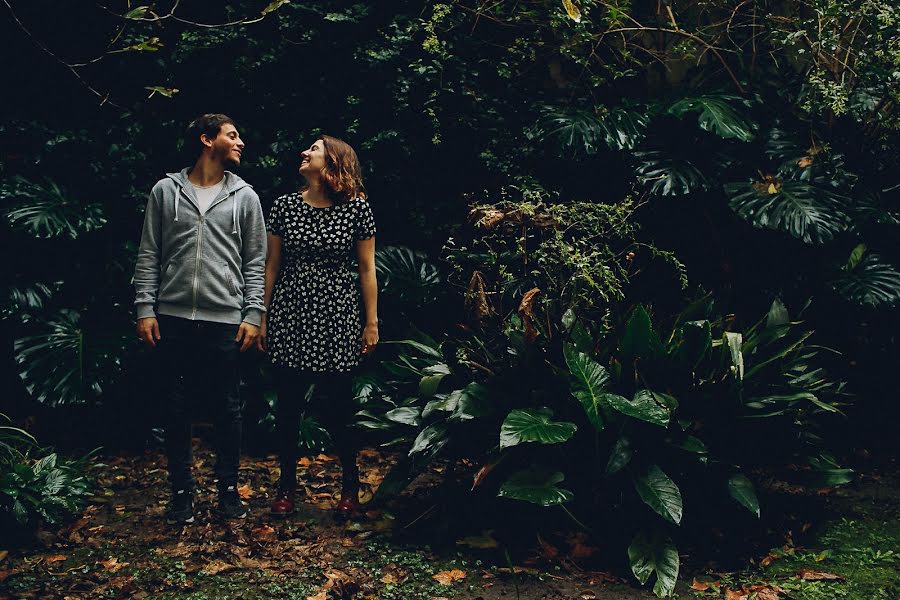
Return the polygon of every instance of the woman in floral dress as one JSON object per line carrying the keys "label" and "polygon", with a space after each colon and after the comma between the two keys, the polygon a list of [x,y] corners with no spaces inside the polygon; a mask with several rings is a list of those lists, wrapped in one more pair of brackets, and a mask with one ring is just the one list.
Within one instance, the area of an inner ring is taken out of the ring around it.
{"label": "woman in floral dress", "polygon": [[[352,374],[363,357],[372,352],[378,342],[377,289],[374,260],[375,224],[362,182],[360,165],[355,151],[342,140],[323,135],[301,154],[299,170],[306,183],[299,191],[276,198],[267,220],[268,244],[265,274],[265,303],[268,308],[261,325],[259,349],[268,353],[273,366],[278,402],[276,424],[281,470],[278,494],[270,509],[273,515],[287,515],[294,511],[299,416],[306,390],[315,383],[314,411],[329,432],[342,464],[342,489],[337,511],[344,514],[358,510],[359,474],[356,459],[360,441],[353,424]],[[359,287],[351,270],[355,267],[359,274]]]}

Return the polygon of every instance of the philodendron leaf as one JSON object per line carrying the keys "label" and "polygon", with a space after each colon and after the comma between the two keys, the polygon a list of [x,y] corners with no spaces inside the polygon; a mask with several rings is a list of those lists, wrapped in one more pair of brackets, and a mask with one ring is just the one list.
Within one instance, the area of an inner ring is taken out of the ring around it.
{"label": "philodendron leaf", "polygon": [[642,500],[656,512],[669,521],[675,524],[680,524],[683,510],[682,498],[678,486],[657,466],[652,464],[646,475],[639,477],[634,480],[635,487]]}
{"label": "philodendron leaf", "polygon": [[581,404],[591,424],[599,431],[603,430],[604,422],[601,407],[601,397],[603,393],[603,389],[608,382],[610,377],[606,369],[583,352],[579,352],[572,344],[565,344],[564,349],[564,354],[567,365],[573,377],[570,388],[573,395]]}
{"label": "philodendron leaf", "polygon": [[698,113],[698,123],[702,129],[706,130],[726,139],[736,139],[746,142],[753,140],[756,124],[734,109],[734,105],[746,102],[739,97],[723,95],[721,96],[704,96],[692,98],[684,98],[674,103],[669,109],[668,113],[681,117],[690,112]]}
{"label": "philodendron leaf", "polygon": [[410,456],[414,454],[423,453],[427,451],[432,455],[436,453],[448,442],[447,427],[443,424],[438,423],[428,426],[420,432],[413,444],[409,452]]}
{"label": "philodendron leaf", "polygon": [[653,330],[649,314],[643,306],[638,305],[634,310],[628,322],[620,347],[620,351],[623,358],[644,358],[663,353],[663,348],[657,333]]}
{"label": "philodendron leaf", "polygon": [[560,488],[555,485],[564,480],[564,475],[560,472],[552,472],[546,469],[521,470],[513,474],[501,485],[498,496],[524,501],[543,506],[560,505],[573,499],[574,495],[571,491]]}
{"label": "philodendron leaf", "polygon": [[653,591],[659,597],[671,596],[676,585],[679,569],[679,558],[677,550],[670,538],[658,535],[650,536],[647,532],[642,532],[635,537],[628,549],[629,560],[632,571],[641,584],[645,584],[655,571],[657,579]]}
{"label": "philodendron leaf", "polygon": [[616,410],[626,415],[667,428],[670,419],[671,413],[667,406],[661,404],[663,395],[645,389],[637,391],[631,401],[614,394],[604,394],[603,399]]}
{"label": "philodendron leaf", "polygon": [[500,435],[500,449],[505,448],[528,442],[536,442],[544,444],[552,444],[564,442],[573,436],[577,428],[575,424],[568,422],[552,422],[551,418],[553,413],[551,409],[545,408],[523,410],[517,409],[510,412],[502,424]]}
{"label": "philodendron leaf", "polygon": [[728,481],[728,490],[731,496],[739,503],[759,518],[760,514],[759,503],[752,483],[744,474],[738,474],[731,477]]}

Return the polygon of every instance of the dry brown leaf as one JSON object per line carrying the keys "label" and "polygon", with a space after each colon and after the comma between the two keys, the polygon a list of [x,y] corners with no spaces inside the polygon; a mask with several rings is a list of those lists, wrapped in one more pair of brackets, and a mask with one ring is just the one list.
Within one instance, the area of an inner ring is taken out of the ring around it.
{"label": "dry brown leaf", "polygon": [[523,323],[525,330],[524,334],[526,342],[533,342],[539,334],[539,332],[534,325],[535,316],[534,309],[534,305],[535,297],[540,293],[540,289],[536,287],[526,292],[523,297],[517,311]]}
{"label": "dry brown leaf", "polygon": [[808,569],[802,569],[797,572],[797,574],[802,580],[809,581],[843,581],[845,577],[835,574]]}
{"label": "dry brown leaf", "polygon": [[319,592],[314,595],[310,596],[307,597],[307,600],[327,600],[328,593],[327,590],[324,590]]}
{"label": "dry brown leaf", "polygon": [[711,587],[707,582],[702,582],[694,578],[692,582],[691,589],[698,591],[705,591]]}
{"label": "dry brown leaf", "polygon": [[327,462],[331,462],[335,460],[335,458],[331,456],[327,455],[323,453],[319,453],[315,458],[316,461]]}
{"label": "dry brown leaf", "polygon": [[251,536],[256,540],[262,542],[272,542],[277,541],[277,535],[274,529],[270,526],[265,524],[251,530]]}
{"label": "dry brown leaf", "polygon": [[117,558],[112,557],[105,561],[99,561],[99,563],[105,567],[107,571],[115,572],[129,565],[129,562],[119,563]]}
{"label": "dry brown leaf", "polygon": [[747,590],[755,595],[755,600],[779,600],[779,595],[778,590],[781,588],[776,588],[763,584],[759,584],[748,587]]}
{"label": "dry brown leaf", "polygon": [[444,585],[449,585],[466,577],[466,572],[458,569],[454,569],[449,571],[442,571],[432,576],[433,579]]}
{"label": "dry brown leaf", "polygon": [[255,494],[248,484],[244,484],[246,485],[239,486],[237,490],[240,497],[245,500],[250,498]]}
{"label": "dry brown leaf", "polygon": [[67,560],[67,556],[63,555],[52,555],[45,557],[44,561],[46,564],[50,564]]}
{"label": "dry brown leaf", "polygon": [[238,566],[219,560],[213,560],[203,567],[202,572],[207,575],[215,575],[239,569]]}
{"label": "dry brown leaf", "polygon": [[733,590],[729,588],[724,589],[725,595],[725,600],[747,600],[750,595],[742,590]]}
{"label": "dry brown leaf", "polygon": [[760,560],[760,566],[766,568],[780,556],[774,554],[770,554]]}

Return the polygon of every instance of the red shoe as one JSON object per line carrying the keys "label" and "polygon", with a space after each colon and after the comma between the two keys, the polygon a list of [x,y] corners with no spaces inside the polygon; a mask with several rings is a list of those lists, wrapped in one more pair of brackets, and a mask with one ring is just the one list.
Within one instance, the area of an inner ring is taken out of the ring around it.
{"label": "red shoe", "polygon": [[276,497],[270,508],[270,515],[278,517],[284,517],[293,514],[295,509],[294,491],[278,490]]}
{"label": "red shoe", "polygon": [[349,518],[359,514],[362,512],[362,507],[358,500],[358,492],[350,492],[346,493],[342,492],[342,498],[338,503],[334,510],[337,515],[340,516]]}

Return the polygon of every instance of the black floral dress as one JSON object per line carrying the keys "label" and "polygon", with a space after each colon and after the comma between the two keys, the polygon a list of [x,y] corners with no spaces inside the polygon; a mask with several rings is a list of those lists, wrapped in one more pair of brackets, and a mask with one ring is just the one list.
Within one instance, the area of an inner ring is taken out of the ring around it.
{"label": "black floral dress", "polygon": [[346,372],[358,365],[361,359],[361,342],[362,326],[360,294],[351,265],[355,265],[355,242],[373,237],[376,230],[371,208],[366,200],[358,199],[324,208],[317,208],[304,202],[300,193],[296,192],[276,198],[267,220],[267,231],[282,238],[282,263],[267,316],[267,342],[270,359],[275,365],[316,372]]}

